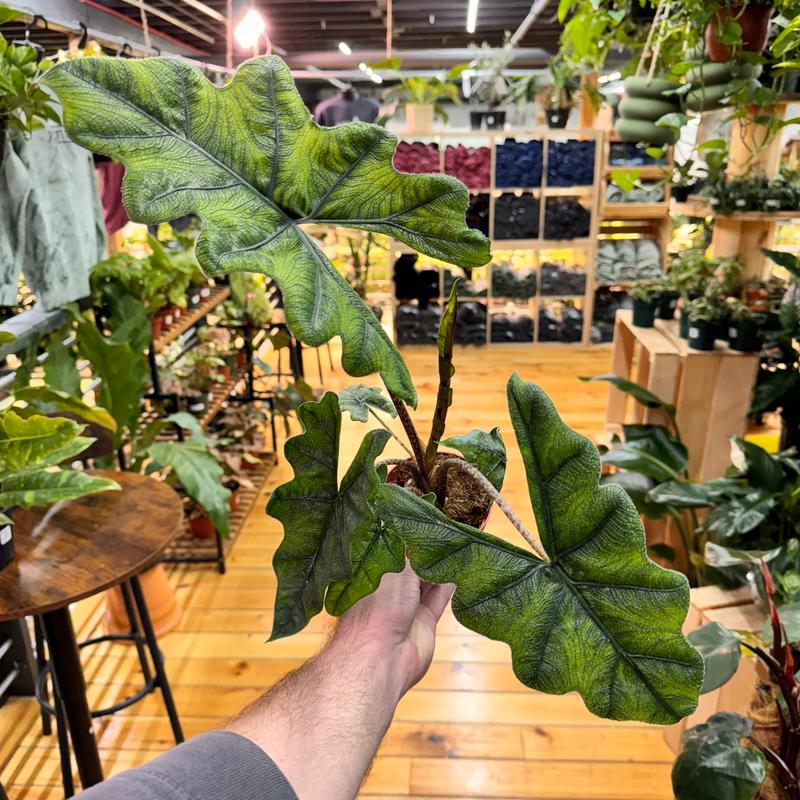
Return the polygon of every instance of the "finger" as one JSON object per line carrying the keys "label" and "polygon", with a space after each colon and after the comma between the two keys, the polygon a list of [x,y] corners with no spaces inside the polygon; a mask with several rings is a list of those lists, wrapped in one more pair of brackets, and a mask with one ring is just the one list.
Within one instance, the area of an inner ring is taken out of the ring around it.
{"label": "finger", "polygon": [[426,584],[420,600],[420,604],[428,608],[436,621],[439,620],[448,604],[456,588],[455,584]]}

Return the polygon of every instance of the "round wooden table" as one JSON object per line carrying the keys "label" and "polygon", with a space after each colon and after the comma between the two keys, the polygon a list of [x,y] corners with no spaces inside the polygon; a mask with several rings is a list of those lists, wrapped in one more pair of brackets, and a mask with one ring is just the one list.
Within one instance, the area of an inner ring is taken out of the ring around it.
{"label": "round wooden table", "polygon": [[[18,510],[13,513],[15,558],[0,574],[0,622],[40,614],[48,644],[53,673],[58,686],[82,784],[85,789],[103,779],[75,634],[68,608],[70,604],[127,581],[131,582],[134,595],[144,603],[138,576],[157,562],[162,552],[178,533],[183,521],[182,503],[175,491],[165,483],[136,473],[105,471],[95,471],[95,475],[114,479],[122,491],[109,491],[58,504],[44,510]],[[141,622],[152,653],[159,650],[148,618]],[[167,683],[167,692],[161,687],[168,708],[172,703]]]}

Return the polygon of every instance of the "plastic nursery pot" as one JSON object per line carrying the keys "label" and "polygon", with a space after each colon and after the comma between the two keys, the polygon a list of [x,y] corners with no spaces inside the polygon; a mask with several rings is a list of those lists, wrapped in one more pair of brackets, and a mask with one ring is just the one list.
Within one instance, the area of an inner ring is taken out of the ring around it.
{"label": "plastic nursery pot", "polygon": [[215,532],[214,526],[212,520],[206,515],[189,518],[189,526],[195,538],[206,540],[214,538]]}
{"label": "plastic nursery pot", "polygon": [[645,328],[653,328],[658,304],[654,302],[649,303],[639,300],[633,299],[633,308],[632,321],[634,326]]}
{"label": "plastic nursery pot", "polygon": [[664,293],[661,297],[658,303],[656,318],[664,320],[669,320],[674,319],[678,299],[679,295],[676,293]]}
{"label": "plastic nursery pot", "polygon": [[717,33],[727,20],[734,20],[742,29],[742,42],[741,49],[748,52],[761,53],[765,48],[769,35],[771,17],[773,9],[773,5],[747,5],[744,9],[740,6],[735,6],[720,9],[708,24],[705,33],[705,41],[707,54],[711,61],[719,63],[729,61],[732,56],[731,48],[718,40]]}
{"label": "plastic nursery pot", "polygon": [[688,333],[688,343],[690,348],[701,351],[709,351],[713,350],[716,337],[716,325],[703,320],[693,320],[689,322]]}
{"label": "plastic nursery pot", "polygon": [[472,130],[480,130],[482,129],[485,113],[486,112],[480,111],[470,111],[470,126]]}
{"label": "plastic nursery pot", "polygon": [[758,324],[753,320],[737,320],[729,322],[728,329],[728,342],[730,349],[741,352],[757,352],[760,348],[760,342],[758,332]]}
{"label": "plastic nursery pot", "polygon": [[689,321],[688,315],[685,310],[681,310],[679,321],[679,334],[680,338],[684,339],[688,339]]}
{"label": "plastic nursery pot", "polygon": [[7,566],[13,561],[14,555],[13,525],[7,524],[0,527],[0,571]]}
{"label": "plastic nursery pot", "polygon": [[257,470],[260,466],[261,453],[256,450],[251,450],[247,451],[248,455],[258,460],[254,462],[247,460],[242,460],[241,466],[243,470],[249,471],[253,471]]}
{"label": "plastic nursery pot", "polygon": [[552,129],[562,129],[566,128],[570,114],[572,108],[551,108],[547,110],[546,118],[548,127]]}
{"label": "plastic nursery pot", "polygon": [[485,115],[486,127],[490,130],[502,129],[505,124],[506,118],[506,111],[494,110],[490,110]]}
{"label": "plastic nursery pot", "polygon": [[[400,465],[396,465],[387,474],[386,482],[391,484],[403,486],[407,477],[404,475],[405,469]],[[437,460],[441,460],[453,458],[464,460],[462,455],[455,453],[440,453],[437,454]],[[476,526],[481,530],[485,529],[492,506],[492,503],[490,503],[480,523]]]}

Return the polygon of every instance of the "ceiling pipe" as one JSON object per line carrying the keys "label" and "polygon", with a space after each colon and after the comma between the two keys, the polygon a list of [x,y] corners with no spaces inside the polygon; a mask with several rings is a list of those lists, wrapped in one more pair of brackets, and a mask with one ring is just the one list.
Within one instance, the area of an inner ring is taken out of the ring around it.
{"label": "ceiling pipe", "polygon": [[525,18],[510,38],[510,44],[515,47],[523,38],[533,23],[543,12],[549,4],[549,0],[535,0]]}
{"label": "ceiling pipe", "polygon": [[219,22],[225,22],[226,20],[224,15],[199,0],[180,0],[186,5],[202,13]]}

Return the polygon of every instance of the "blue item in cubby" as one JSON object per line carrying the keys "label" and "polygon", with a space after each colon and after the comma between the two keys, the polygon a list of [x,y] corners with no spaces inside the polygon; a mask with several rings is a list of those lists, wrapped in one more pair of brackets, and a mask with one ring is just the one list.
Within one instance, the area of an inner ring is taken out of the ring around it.
{"label": "blue item in cubby", "polygon": [[507,139],[504,143],[497,146],[495,156],[495,185],[500,188],[508,188],[512,187],[527,188],[539,187],[542,181],[543,159],[543,150],[541,141],[518,142],[513,139]]}
{"label": "blue item in cubby", "polygon": [[548,147],[548,159],[547,184],[551,187],[562,187],[592,185],[594,181],[595,163],[595,141],[568,140],[563,142],[555,141],[550,141]]}

